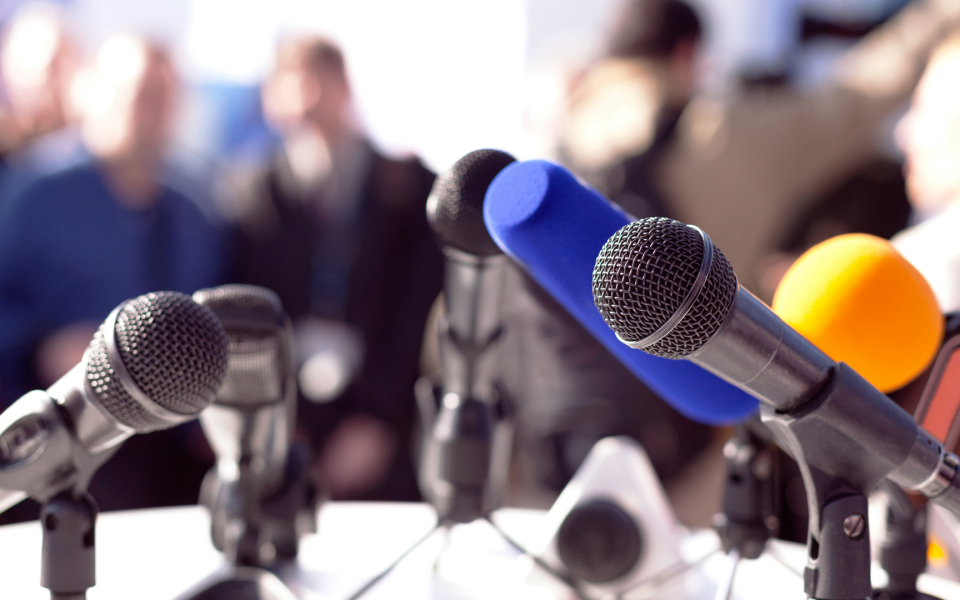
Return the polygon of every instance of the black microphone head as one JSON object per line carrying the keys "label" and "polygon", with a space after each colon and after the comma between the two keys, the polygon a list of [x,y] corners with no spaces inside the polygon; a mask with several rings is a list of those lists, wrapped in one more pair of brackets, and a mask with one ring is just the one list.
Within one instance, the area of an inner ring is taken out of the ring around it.
{"label": "black microphone head", "polygon": [[637,521],[615,501],[597,498],[576,506],[564,519],[557,533],[557,552],[568,571],[577,578],[595,584],[607,583],[623,577],[636,567],[644,554],[645,535]]}
{"label": "black microphone head", "polygon": [[471,152],[460,159],[436,180],[427,203],[427,218],[438,240],[442,244],[475,256],[491,256],[503,253],[490,236],[483,219],[483,204],[486,191],[493,179],[507,166],[517,160],[510,155],[499,150],[484,149]]}
{"label": "black microphone head", "polygon": [[[738,286],[736,276],[726,257],[696,229],[667,218],[648,218],[625,225],[605,243],[597,259],[593,274],[593,292],[595,304],[606,322],[622,341],[629,343],[645,342],[655,334],[663,336],[642,349],[649,354],[674,359],[684,358],[701,348],[719,329],[733,302]],[[694,290],[704,260],[705,240],[710,244],[712,259],[706,278],[698,292]],[[678,322],[667,324],[682,308],[689,308]],[[689,307],[684,306],[692,290],[695,294]]]}
{"label": "black microphone head", "polygon": [[212,401],[222,381],[227,365],[227,337],[219,320],[208,308],[198,305],[188,296],[175,292],[158,292],[144,295],[122,304],[98,329],[85,355],[85,372],[88,388],[104,408],[121,423],[141,433],[167,428],[194,417]]}
{"label": "black microphone head", "polygon": [[229,359],[225,377],[216,398],[217,404],[247,407],[284,401],[289,377],[291,373],[288,322],[277,294],[267,288],[251,285],[231,284],[196,291],[192,297],[197,303],[210,308],[223,324],[229,342]]}

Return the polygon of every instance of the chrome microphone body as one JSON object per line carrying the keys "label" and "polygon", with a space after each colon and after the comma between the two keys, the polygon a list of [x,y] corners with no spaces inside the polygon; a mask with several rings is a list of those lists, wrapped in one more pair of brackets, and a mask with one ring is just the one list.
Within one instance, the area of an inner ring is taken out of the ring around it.
{"label": "chrome microphone body", "polygon": [[46,502],[65,489],[86,489],[93,475],[135,431],[112,419],[90,401],[84,386],[85,373],[82,364],[72,369],[46,391],[35,390],[23,396],[0,415],[0,481],[0,512],[5,511],[29,496],[41,502]]}
{"label": "chrome microphone body", "polygon": [[214,545],[237,564],[269,567],[278,557],[291,558],[296,555],[299,536],[314,527],[315,495],[306,483],[308,457],[299,456],[301,448],[294,449],[292,440],[296,419],[296,388],[293,364],[292,329],[277,294],[260,286],[234,284],[201,290],[194,294],[194,300],[211,310],[221,320],[229,341],[229,360],[223,383],[214,402],[200,417],[200,422],[217,458],[217,464],[204,481],[201,502],[211,510],[211,531]]}
{"label": "chrome microphone body", "polygon": [[30,391],[0,415],[0,512],[29,496],[43,503],[65,491],[84,492],[96,470],[114,454],[125,439],[133,435],[167,428],[193,419],[212,401],[226,368],[227,341],[222,327],[214,315],[181,293],[162,292],[140,296],[117,307],[97,331],[81,362],[45,391]]}
{"label": "chrome microphone body", "polygon": [[443,372],[443,395],[451,393],[489,403],[494,401],[498,352],[496,347],[503,328],[501,313],[504,283],[504,271],[507,259],[505,255],[475,256],[448,246],[445,250],[445,313],[440,325],[440,355]]}
{"label": "chrome microphone body", "polygon": [[200,422],[217,458],[217,469],[224,480],[237,480],[241,465],[248,469],[261,493],[268,495],[282,484],[296,416],[296,390],[292,360],[291,326],[275,293],[265,288],[249,285],[226,285],[197,291],[193,297],[196,302],[212,310],[222,323],[229,340],[228,364],[223,383],[213,403],[200,417]]}
{"label": "chrome microphone body", "polygon": [[717,333],[688,359],[781,411],[787,412],[810,401],[829,381],[836,363],[785,323],[764,304],[742,286],[738,286],[732,305]]}
{"label": "chrome microphone body", "polygon": [[[851,444],[868,446],[877,462],[876,471],[904,488],[919,491],[960,515],[960,478],[955,478],[958,462],[956,455],[946,451],[941,443],[917,424],[911,416],[845,364],[835,362],[783,321],[750,292],[739,286],[732,306],[719,330],[701,349],[690,355],[688,359],[761,400],[768,408],[762,412],[768,425],[779,419],[798,420],[788,417],[792,412],[811,413],[815,410],[829,416],[816,424],[824,439],[842,440],[848,438]],[[820,448],[789,448],[794,453],[802,453],[811,465],[826,462],[818,453],[853,453],[853,448],[837,448],[834,443]],[[951,486],[959,490],[944,495]]]}
{"label": "chrome microphone body", "polygon": [[482,213],[484,196],[491,181],[502,169],[515,160],[511,155],[494,150],[478,150],[463,157],[436,181],[427,203],[427,217],[445,256],[444,313],[437,323],[441,370],[440,403],[425,449],[420,483],[442,519],[454,522],[468,522],[487,515],[495,502],[496,490],[490,484],[496,444],[497,423],[493,412],[498,400],[497,392],[499,349],[503,327],[501,313],[507,259],[486,230]]}

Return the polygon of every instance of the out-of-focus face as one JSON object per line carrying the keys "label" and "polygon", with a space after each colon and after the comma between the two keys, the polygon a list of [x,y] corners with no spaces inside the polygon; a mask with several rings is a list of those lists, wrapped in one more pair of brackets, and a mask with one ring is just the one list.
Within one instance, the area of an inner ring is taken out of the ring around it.
{"label": "out-of-focus face", "polygon": [[172,125],[177,85],[174,70],[168,58],[162,51],[148,46],[136,38],[119,37],[104,43],[77,91],[82,117],[84,139],[95,154],[106,157],[136,154],[146,156],[159,156],[164,151]]}
{"label": "out-of-focus face", "polygon": [[131,127],[132,142],[139,148],[151,151],[162,151],[166,145],[172,128],[176,90],[176,78],[171,64],[163,55],[149,59],[132,99],[128,107]]}
{"label": "out-of-focus face", "polygon": [[322,129],[336,130],[342,125],[350,94],[347,83],[339,74],[321,66],[311,66],[298,56],[282,57],[276,69],[264,86],[263,93],[264,109],[269,122],[283,134],[295,132],[307,124],[317,125]]}
{"label": "out-of-focus face", "polygon": [[923,215],[935,214],[953,202],[960,201],[960,38],[934,55],[916,90],[910,110],[897,126],[897,141],[906,156],[905,172],[909,197],[915,209]]}
{"label": "out-of-focus face", "polygon": [[0,65],[4,85],[14,114],[24,127],[39,133],[62,127],[69,118],[67,97],[76,67],[76,56],[74,44],[66,37],[60,23],[54,14],[42,11],[35,11],[16,17],[8,27],[3,43]]}

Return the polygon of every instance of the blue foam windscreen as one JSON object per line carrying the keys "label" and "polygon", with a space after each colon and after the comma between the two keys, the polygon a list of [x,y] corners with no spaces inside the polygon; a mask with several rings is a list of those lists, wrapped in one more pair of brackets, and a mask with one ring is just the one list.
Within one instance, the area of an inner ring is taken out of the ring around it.
{"label": "blue foam windscreen", "polygon": [[623,344],[606,324],[593,302],[592,275],[596,258],[605,242],[617,231],[633,219],[596,192],[583,186],[564,167],[545,161],[526,161],[512,164],[499,173],[488,189],[484,202],[484,218],[487,228],[498,245],[513,258],[596,338],[651,389],[687,417],[706,424],[723,424],[741,420],[757,410],[758,400],[689,361],[676,361],[652,356]]}

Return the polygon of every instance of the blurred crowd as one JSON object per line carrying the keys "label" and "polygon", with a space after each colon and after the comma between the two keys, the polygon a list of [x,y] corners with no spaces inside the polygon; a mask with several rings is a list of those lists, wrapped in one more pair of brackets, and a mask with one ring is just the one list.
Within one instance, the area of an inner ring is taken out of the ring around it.
{"label": "blurred crowd", "polygon": [[[114,35],[92,48],[81,47],[61,14],[47,6],[25,7],[6,22],[0,57],[0,407],[31,389],[47,387],[79,362],[96,326],[123,300],[154,290],[192,291],[229,282],[262,285],[276,291],[294,323],[299,377],[298,433],[316,452],[315,477],[332,498],[417,500],[415,383],[421,374],[437,372],[430,348],[443,274],[442,256],[425,219],[425,203],[436,175],[415,158],[388,158],[365,135],[354,115],[347,61],[335,43],[317,36],[281,39],[273,68],[260,87],[262,117],[273,133],[271,150],[254,165],[242,160],[195,183],[169,159],[180,81],[169,47],[136,35]],[[667,216],[702,227],[729,258],[743,285],[768,302],[787,267],[802,251],[836,234],[858,231],[890,238],[930,281],[944,312],[960,309],[960,248],[953,236],[960,209],[960,1],[916,0],[868,26],[829,31],[856,42],[835,62],[832,76],[815,86],[799,86],[788,71],[745,75],[721,92],[704,93],[701,51],[706,24],[695,8],[679,0],[630,0],[616,18],[605,52],[565,79],[563,111],[550,135],[550,155],[636,217]],[[643,444],[662,479],[679,478],[718,434],[677,414],[633,377],[519,269],[513,269],[507,285],[503,388],[516,419],[518,475],[549,495],[561,490],[594,442],[607,435],[630,434]],[[132,438],[94,478],[90,491],[104,510],[192,503],[213,457],[196,424]],[[887,144],[894,121],[897,151]]]}

